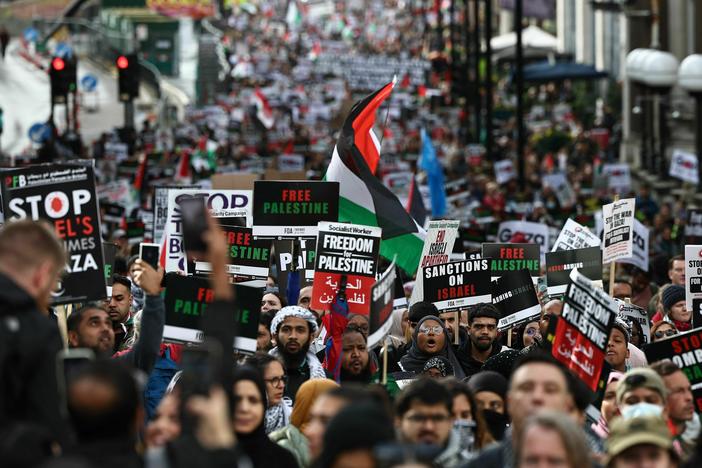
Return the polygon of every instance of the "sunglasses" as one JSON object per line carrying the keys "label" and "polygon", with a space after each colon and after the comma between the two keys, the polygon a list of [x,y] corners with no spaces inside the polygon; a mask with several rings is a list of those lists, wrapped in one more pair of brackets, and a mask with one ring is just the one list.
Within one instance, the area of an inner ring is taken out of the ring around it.
{"label": "sunglasses", "polygon": [[655,337],[659,339],[666,337],[670,337],[675,335],[678,334],[677,330],[669,329],[670,330],[662,331],[656,331],[654,334]]}

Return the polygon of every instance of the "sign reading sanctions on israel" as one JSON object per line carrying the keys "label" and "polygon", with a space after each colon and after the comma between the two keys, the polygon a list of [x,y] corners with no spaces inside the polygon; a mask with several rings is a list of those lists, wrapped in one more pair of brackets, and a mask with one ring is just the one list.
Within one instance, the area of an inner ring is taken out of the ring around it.
{"label": "sign reading sanctions on israel", "polygon": [[382,229],[378,227],[338,223],[320,222],[318,226],[318,236],[311,308],[319,310],[329,310],[333,301],[343,282],[342,275],[346,280],[346,296],[350,313],[369,314],[371,300],[371,291],[378,268],[378,259]]}
{"label": "sign reading sanctions on israel", "polygon": [[439,310],[459,309],[469,305],[492,302],[490,259],[473,259],[427,267],[423,269],[424,300],[434,303]]}
{"label": "sign reading sanctions on israel", "polygon": [[339,183],[323,181],[254,181],[253,219],[253,235],[259,236],[303,237],[316,235],[318,223],[325,221],[334,221],[338,220],[339,204]]}

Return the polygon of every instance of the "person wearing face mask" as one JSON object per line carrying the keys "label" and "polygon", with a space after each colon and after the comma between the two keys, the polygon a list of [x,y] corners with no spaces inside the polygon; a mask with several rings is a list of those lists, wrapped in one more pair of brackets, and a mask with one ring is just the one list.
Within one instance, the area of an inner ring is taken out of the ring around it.
{"label": "person wearing face mask", "polygon": [[267,404],[266,389],[262,376],[255,368],[248,366],[243,366],[236,369],[233,378],[234,408],[233,426],[239,448],[246,454],[256,468],[297,468],[298,464],[290,452],[271,441],[265,433],[265,412]]}
{"label": "person wearing face mask", "polygon": [[446,378],[442,382],[453,396],[453,407],[452,411],[455,422],[474,423],[473,449],[477,451],[491,444],[494,440],[489,430],[483,417],[483,412],[476,403],[474,396],[468,385],[453,378]]}
{"label": "person wearing face mask", "polygon": [[404,371],[419,374],[423,371],[424,367],[429,359],[435,356],[442,356],[448,359],[452,364],[456,378],[462,378],[465,376],[451,348],[448,338],[448,334],[441,321],[438,317],[429,315],[421,319],[418,323],[414,331],[412,343],[410,348],[406,355],[400,360],[400,366]]}
{"label": "person wearing face mask", "polygon": [[667,420],[668,415],[665,408],[667,392],[662,378],[653,370],[649,368],[636,368],[627,372],[619,383],[616,390],[616,400],[619,411],[623,418],[628,419],[639,416],[653,416],[662,417]]}

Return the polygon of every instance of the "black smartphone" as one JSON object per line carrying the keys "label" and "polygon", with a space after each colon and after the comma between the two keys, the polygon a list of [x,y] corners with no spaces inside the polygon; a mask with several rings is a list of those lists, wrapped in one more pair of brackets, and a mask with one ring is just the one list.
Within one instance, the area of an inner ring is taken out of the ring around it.
{"label": "black smartphone", "polygon": [[158,244],[150,243],[140,243],[139,254],[139,258],[157,270],[159,265],[160,250],[160,246]]}
{"label": "black smartphone", "polygon": [[184,248],[185,252],[198,252],[203,253],[207,251],[207,247],[203,239],[203,234],[208,230],[206,207],[204,198],[186,198],[179,202],[181,213]]}
{"label": "black smartphone", "polygon": [[183,395],[208,395],[213,384],[219,380],[219,374],[221,366],[222,352],[221,346],[217,341],[206,338],[202,343],[190,347],[184,348],[181,357],[181,364],[183,371],[180,380]]}
{"label": "black smartphone", "polygon": [[95,354],[91,349],[83,348],[74,348],[59,351],[56,356],[56,375],[62,410],[67,411],[67,393],[70,383],[88,363],[95,360]]}

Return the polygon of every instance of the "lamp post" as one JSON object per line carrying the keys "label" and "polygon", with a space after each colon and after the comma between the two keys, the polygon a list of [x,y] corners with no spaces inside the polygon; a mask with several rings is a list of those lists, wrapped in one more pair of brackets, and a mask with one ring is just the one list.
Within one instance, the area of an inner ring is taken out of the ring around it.
{"label": "lamp post", "polygon": [[700,183],[702,183],[702,164],[699,159],[702,155],[702,54],[694,54],[685,58],[680,65],[678,73],[678,84],[689,93],[695,99],[696,107],[696,136],[695,140],[698,163],[698,171]]}

